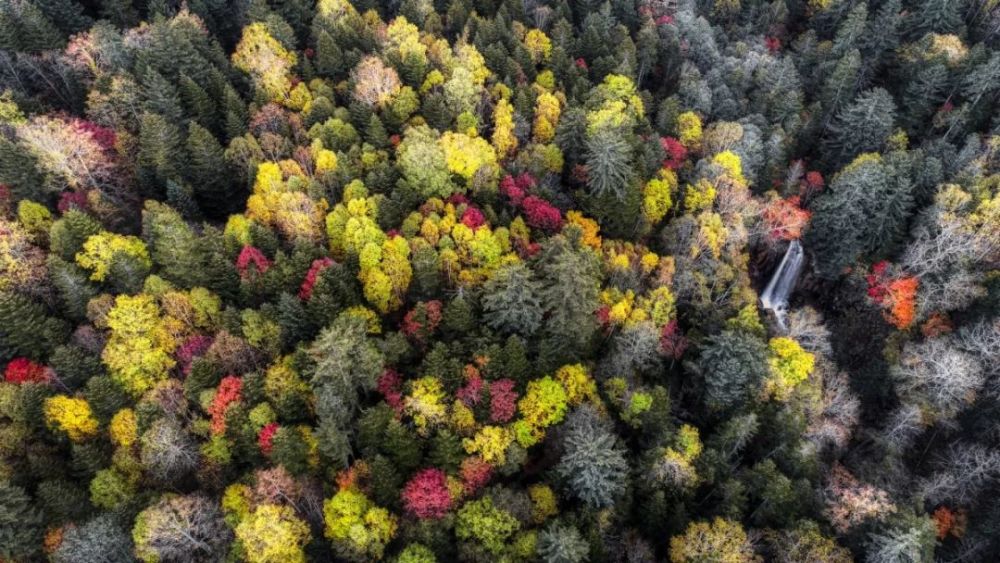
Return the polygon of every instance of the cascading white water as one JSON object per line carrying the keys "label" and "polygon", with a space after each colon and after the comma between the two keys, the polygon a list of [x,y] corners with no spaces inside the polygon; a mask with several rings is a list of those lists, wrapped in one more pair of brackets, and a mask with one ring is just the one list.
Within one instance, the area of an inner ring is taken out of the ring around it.
{"label": "cascading white water", "polygon": [[762,307],[773,312],[781,329],[786,331],[785,318],[787,311],[788,299],[795,287],[804,262],[804,252],[798,240],[792,240],[779,266],[772,276],[760,298]]}

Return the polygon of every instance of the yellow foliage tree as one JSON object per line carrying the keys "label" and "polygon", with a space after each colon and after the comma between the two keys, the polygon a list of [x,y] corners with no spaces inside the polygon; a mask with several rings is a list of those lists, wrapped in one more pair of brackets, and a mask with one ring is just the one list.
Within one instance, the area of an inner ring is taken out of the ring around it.
{"label": "yellow foliage tree", "polygon": [[241,544],[247,563],[304,563],[306,559],[304,547],[310,540],[309,526],[296,516],[293,509],[287,506],[266,504],[259,506],[236,526],[235,535]]}
{"label": "yellow foliage tree", "polygon": [[765,382],[765,392],[779,401],[787,401],[797,385],[805,381],[814,369],[815,361],[813,354],[806,351],[793,339],[785,337],[777,337],[770,340],[768,348],[768,362],[770,370],[770,376]]}
{"label": "yellow foliage tree", "polygon": [[259,22],[254,22],[244,28],[240,42],[236,46],[232,59],[235,67],[251,75],[257,87],[264,92],[269,100],[281,103],[285,102],[291,87],[289,71],[297,62],[295,53],[284,48],[281,43],[269,33],[266,24]]}
{"label": "yellow foliage tree", "polygon": [[331,498],[325,501],[323,510],[326,537],[332,540],[339,553],[345,557],[358,561],[368,561],[381,559],[386,545],[392,540],[397,528],[397,518],[386,509],[377,506],[361,493],[349,487],[338,492]]}
{"label": "yellow foliage tree", "polygon": [[652,226],[660,222],[670,209],[672,202],[672,193],[677,190],[678,182],[676,174],[673,170],[662,168],[656,178],[651,179],[643,189],[643,214],[647,222]]}
{"label": "yellow foliage tree", "polygon": [[110,438],[115,445],[126,448],[131,447],[135,442],[137,438],[138,428],[138,423],[135,411],[129,408],[125,408],[118,411],[114,416],[111,421],[109,429]]}
{"label": "yellow foliage tree", "polygon": [[502,159],[513,153],[518,148],[518,141],[514,133],[513,112],[513,106],[505,99],[501,99],[497,103],[494,113],[494,130],[492,138],[492,142],[498,158]]}
{"label": "yellow foliage tree", "polygon": [[690,150],[697,149],[700,144],[702,136],[702,123],[700,117],[694,112],[689,111],[681,114],[677,117],[677,125],[678,139],[684,146]]}
{"label": "yellow foliage tree", "polygon": [[142,240],[134,236],[122,235],[105,231],[89,237],[83,245],[83,250],[76,255],[76,262],[85,269],[91,271],[90,279],[96,281],[104,281],[108,273],[114,258],[117,254],[123,254],[134,258],[147,268],[151,266],[151,260],[146,247]]}
{"label": "yellow foliage tree", "polygon": [[525,36],[524,42],[525,46],[531,56],[533,62],[537,64],[548,60],[551,54],[552,46],[551,41],[545,33],[538,29],[531,29]]}
{"label": "yellow foliage tree", "polygon": [[673,537],[670,541],[670,559],[672,563],[752,563],[759,560],[754,554],[752,545],[741,525],[737,522],[716,517],[712,523],[704,522],[694,522],[690,524],[684,534]]}
{"label": "yellow foliage tree", "polygon": [[438,142],[444,153],[449,172],[462,176],[466,181],[467,185],[471,187],[474,176],[484,167],[489,167],[488,172],[494,180],[499,172],[497,165],[497,155],[492,146],[485,140],[479,137],[471,137],[462,133],[449,132],[444,133]]}
{"label": "yellow foliage tree", "polygon": [[95,435],[98,429],[98,422],[86,400],[79,398],[75,398],[64,395],[56,395],[45,400],[43,408],[47,423],[52,427],[64,431],[72,441],[79,442]]}
{"label": "yellow foliage tree", "polygon": [[159,381],[166,379],[175,362],[170,355],[175,346],[175,342],[160,314],[160,309],[150,295],[141,294],[136,296],[120,295],[116,298],[114,306],[108,313],[106,322],[111,331],[111,335],[102,354],[102,359],[109,369],[111,377],[134,396],[138,396],[151,388]]}
{"label": "yellow foliage tree", "polygon": [[561,105],[559,99],[553,94],[547,91],[539,93],[536,100],[536,107],[533,134],[534,140],[539,143],[549,143],[554,137],[561,113]]}

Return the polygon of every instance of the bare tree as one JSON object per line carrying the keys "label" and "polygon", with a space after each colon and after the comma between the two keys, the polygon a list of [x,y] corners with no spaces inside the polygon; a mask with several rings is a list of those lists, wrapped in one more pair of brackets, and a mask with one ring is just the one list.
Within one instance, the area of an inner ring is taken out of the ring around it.
{"label": "bare tree", "polygon": [[851,391],[847,374],[840,372],[823,379],[822,412],[807,428],[805,438],[813,442],[818,449],[829,448],[841,450],[846,447],[852,436],[859,417],[860,407],[860,402],[856,395]]}
{"label": "bare tree", "polygon": [[395,70],[384,65],[378,57],[368,56],[363,59],[352,72],[351,76],[355,84],[354,92],[355,98],[369,106],[380,106],[388,102],[400,89],[400,80]]}
{"label": "bare tree", "polygon": [[959,504],[968,504],[988,485],[1000,477],[1000,451],[978,444],[965,442],[951,445],[939,460],[940,470],[921,483],[921,492],[932,503],[953,502]]}
{"label": "bare tree", "polygon": [[960,350],[951,336],[923,340],[919,343],[906,343],[900,362],[892,371],[898,393],[904,401],[927,404],[935,417],[950,418],[973,401],[984,382],[983,366],[972,355]]}
{"label": "bare tree", "polygon": [[787,317],[788,331],[788,337],[794,339],[808,352],[827,356],[832,352],[829,340],[830,336],[829,330],[825,327],[822,315],[812,307],[806,306],[788,313]]}

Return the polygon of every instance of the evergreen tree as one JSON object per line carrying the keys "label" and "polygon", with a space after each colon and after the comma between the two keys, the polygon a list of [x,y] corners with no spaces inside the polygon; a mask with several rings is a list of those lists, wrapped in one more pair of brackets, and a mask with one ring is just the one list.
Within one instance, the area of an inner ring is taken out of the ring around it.
{"label": "evergreen tree", "polygon": [[825,139],[824,146],[828,161],[840,165],[848,162],[858,154],[877,151],[883,148],[894,127],[896,106],[891,95],[883,89],[877,88],[860,93],[853,103],[843,108],[829,125]]}
{"label": "evergreen tree", "polygon": [[0,482],[0,553],[4,558],[15,559],[30,559],[38,555],[40,551],[44,529],[44,521],[42,512],[35,506],[32,498],[21,488],[6,482]]}
{"label": "evergreen tree", "polygon": [[186,173],[194,189],[194,195],[201,209],[213,217],[225,217],[241,200],[239,191],[230,178],[223,148],[209,130],[197,123],[191,122],[188,128],[186,147],[190,159],[186,167]]}
{"label": "evergreen tree", "polygon": [[533,278],[531,270],[522,264],[513,264],[499,271],[485,284],[482,304],[486,323],[492,328],[504,333],[518,333],[525,336],[530,336],[540,327],[542,318],[542,308],[538,295],[540,286]]}
{"label": "evergreen tree", "polygon": [[0,5],[0,49],[13,51],[36,52],[51,49],[61,49],[65,44],[66,38],[46,13],[43,8],[28,0],[14,0]]}
{"label": "evergreen tree", "polygon": [[68,332],[65,322],[60,319],[48,316],[45,307],[21,295],[12,293],[0,293],[0,347],[0,358],[7,360],[20,356],[25,356],[36,360],[45,358],[55,346],[64,342]]}
{"label": "evergreen tree", "polygon": [[599,509],[612,505],[616,497],[624,491],[627,479],[628,465],[607,422],[601,419],[599,414],[589,407],[582,407],[569,415],[565,427],[564,447],[565,451],[556,469],[559,474],[567,483],[571,493],[592,508]]}
{"label": "evergreen tree", "polygon": [[139,151],[137,157],[141,178],[150,190],[165,190],[167,181],[175,179],[183,168],[181,144],[181,133],[176,123],[159,114],[153,113],[144,113],[141,119],[139,138]]}
{"label": "evergreen tree", "polygon": [[710,338],[700,355],[697,367],[704,381],[707,406],[714,410],[738,410],[744,407],[759,394],[764,380],[767,376],[766,347],[758,337],[748,333],[726,330]]}
{"label": "evergreen tree", "polygon": [[909,180],[876,155],[861,156],[835,177],[828,193],[817,199],[810,229],[805,240],[814,253],[817,270],[821,276],[832,278],[840,275],[844,269],[864,254],[888,247],[902,231],[912,203],[912,186]]}

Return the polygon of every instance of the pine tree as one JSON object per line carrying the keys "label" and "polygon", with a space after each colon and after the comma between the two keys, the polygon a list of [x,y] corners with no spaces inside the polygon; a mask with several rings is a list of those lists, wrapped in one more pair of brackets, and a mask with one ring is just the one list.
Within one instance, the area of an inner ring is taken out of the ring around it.
{"label": "pine tree", "polygon": [[246,105],[237,92],[233,89],[231,85],[226,84],[223,98],[222,107],[224,114],[224,128],[227,139],[234,139],[244,134],[246,130],[248,118]]}
{"label": "pine tree", "polygon": [[852,49],[843,55],[832,69],[828,77],[824,80],[823,85],[818,94],[818,98],[821,104],[824,115],[829,120],[836,116],[843,107],[853,99],[860,85],[861,77],[861,65],[862,61],[860,51],[856,49]]}
{"label": "pine tree", "polygon": [[617,129],[603,129],[586,137],[587,186],[592,194],[599,197],[609,194],[613,195],[619,200],[624,199],[629,185],[632,156],[632,149],[621,131]]}
{"label": "pine tree", "polygon": [[84,7],[74,0],[32,0],[38,7],[67,38],[89,28],[93,22],[84,12]]}
{"label": "pine tree", "polygon": [[22,146],[5,138],[0,138],[0,182],[10,187],[14,199],[28,199],[36,201],[42,201],[46,199],[45,187],[47,183],[45,178],[37,166],[37,160],[29,151]]}
{"label": "pine tree", "polygon": [[139,16],[132,4],[131,0],[101,0],[100,4],[101,6],[100,13],[101,17],[108,20],[119,28],[130,28],[136,25],[139,21]]}
{"label": "pine tree", "polygon": [[830,191],[815,201],[810,229],[806,235],[806,241],[814,253],[818,273],[823,277],[834,278],[861,256],[890,246],[904,227],[912,204],[912,185],[906,177],[874,155],[861,156],[833,179]]}
{"label": "pine tree", "polygon": [[155,201],[147,201],[142,214],[142,236],[148,247],[152,261],[159,268],[161,276],[183,288],[189,288],[199,285],[203,271],[198,237],[174,208]]}
{"label": "pine tree", "polygon": [[365,129],[365,141],[376,148],[381,149],[388,147],[389,143],[388,135],[381,121],[376,114],[372,114]]}
{"label": "pine tree", "polygon": [[69,318],[79,321],[86,319],[86,305],[90,299],[97,296],[99,290],[89,282],[87,273],[74,263],[65,261],[54,255],[50,255],[47,261],[47,267],[49,274],[49,278],[56,289],[61,303],[61,310],[65,311]]}
{"label": "pine tree", "polygon": [[932,116],[945,100],[949,78],[948,70],[943,63],[933,63],[917,69],[907,82],[901,93],[901,106],[903,110],[901,120],[911,134],[920,134],[930,126]]}
{"label": "pine tree", "polygon": [[926,0],[908,10],[909,16],[906,22],[909,37],[917,39],[928,33],[950,34],[958,31],[963,24],[962,3],[951,0]]}
{"label": "pine tree", "polygon": [[597,266],[593,256],[586,251],[569,249],[569,242],[560,236],[549,240],[551,244],[548,249],[543,249],[544,257],[541,263],[541,279],[543,286],[541,294],[542,303],[549,316],[544,328],[547,336],[561,348],[569,353],[580,351],[589,341],[597,328],[593,313],[598,307],[598,291],[599,287]]}
{"label": "pine tree", "polygon": [[37,52],[50,49],[61,49],[65,44],[66,38],[47,15],[44,10],[29,0],[13,0],[0,4],[0,48],[12,51]]}
{"label": "pine tree", "polygon": [[588,560],[590,547],[575,526],[552,522],[539,534],[537,548],[538,554],[544,563],[581,563]]}

